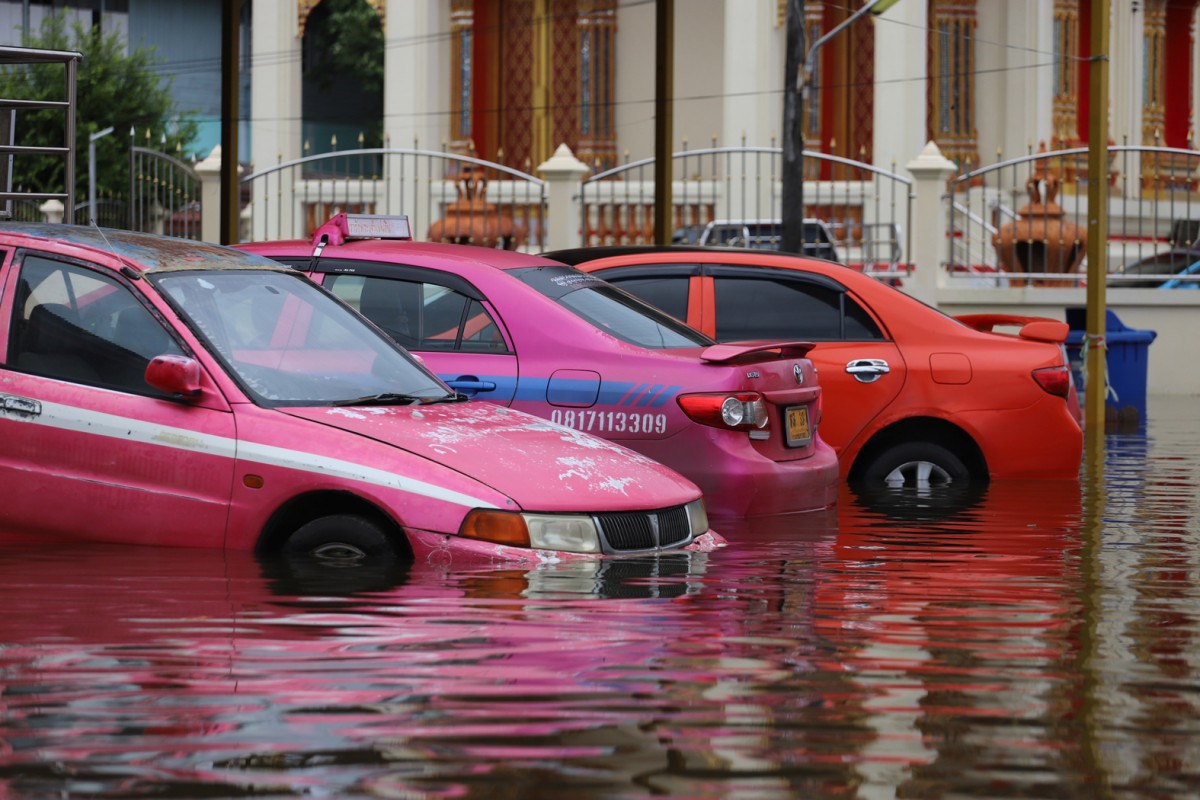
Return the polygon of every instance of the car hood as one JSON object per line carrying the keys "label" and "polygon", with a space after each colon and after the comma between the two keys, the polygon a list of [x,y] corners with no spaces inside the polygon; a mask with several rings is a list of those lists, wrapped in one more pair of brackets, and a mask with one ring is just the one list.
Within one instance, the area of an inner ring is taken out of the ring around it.
{"label": "car hood", "polygon": [[701,495],[696,485],[671,469],[620,445],[520,412],[481,401],[466,402],[418,406],[370,406],[279,409],[284,413],[375,440],[440,464],[472,478],[511,498],[525,511],[608,511],[662,508],[688,503]]}

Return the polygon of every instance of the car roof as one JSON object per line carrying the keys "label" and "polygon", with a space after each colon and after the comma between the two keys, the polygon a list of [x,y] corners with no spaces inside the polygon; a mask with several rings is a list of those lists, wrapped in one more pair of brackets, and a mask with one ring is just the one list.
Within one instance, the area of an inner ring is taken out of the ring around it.
{"label": "car roof", "polygon": [[598,259],[626,256],[669,253],[694,254],[700,260],[712,260],[715,254],[736,254],[774,261],[794,263],[764,263],[759,266],[774,268],[800,267],[807,263],[839,267],[854,272],[854,270],[838,262],[799,254],[764,249],[717,246],[677,245],[601,245],[542,252],[543,257],[573,266]]}
{"label": "car roof", "polygon": [[[450,264],[468,268],[472,267],[502,270],[546,266],[562,266],[562,263],[539,255],[473,245],[405,240],[359,239],[325,247],[319,255],[322,260],[340,257],[377,260],[387,262],[399,261],[415,266],[445,266]],[[269,255],[293,257],[310,257],[315,247],[308,239],[251,243],[241,246],[249,251]]]}
{"label": "car roof", "polygon": [[0,235],[28,239],[27,246],[42,249],[55,242],[82,247],[115,256],[127,266],[145,272],[193,269],[259,269],[280,270],[281,266],[268,259],[221,245],[173,237],[113,229],[55,223],[3,222],[0,226]]}

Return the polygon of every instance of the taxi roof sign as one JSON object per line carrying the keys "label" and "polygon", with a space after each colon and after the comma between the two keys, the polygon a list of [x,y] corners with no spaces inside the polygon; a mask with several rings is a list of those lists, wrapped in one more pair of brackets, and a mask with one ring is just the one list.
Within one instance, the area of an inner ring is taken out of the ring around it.
{"label": "taxi roof sign", "polygon": [[346,238],[368,238],[401,239],[410,240],[412,236],[410,223],[407,215],[388,215],[346,214]]}

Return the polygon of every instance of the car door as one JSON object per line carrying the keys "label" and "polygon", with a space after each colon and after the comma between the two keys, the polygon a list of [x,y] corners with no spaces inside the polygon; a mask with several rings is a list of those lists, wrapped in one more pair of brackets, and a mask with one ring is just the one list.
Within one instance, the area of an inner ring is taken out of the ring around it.
{"label": "car door", "polygon": [[186,352],[149,301],[113,272],[39,253],[18,252],[6,269],[0,305],[0,356],[0,480],[5,488],[0,517],[8,529],[44,536],[64,534],[104,541],[222,546],[231,494],[235,429],[233,415],[223,399],[214,398],[205,404],[185,403],[160,395],[144,381],[145,366],[153,356]]}
{"label": "car door", "polygon": [[880,322],[836,281],[814,274],[731,265],[702,265],[663,264],[620,267],[599,272],[600,277],[666,310],[721,342],[766,339],[809,340],[817,345],[807,354],[817,368],[823,394],[822,437],[839,452],[851,444],[896,397],[906,378],[906,367],[895,344],[888,339]]}
{"label": "car door", "polygon": [[516,393],[519,364],[508,335],[494,310],[478,290],[462,279],[430,270],[397,265],[374,265],[346,260],[322,259],[320,268],[325,286],[357,309],[406,349],[419,355],[426,365],[454,390],[473,398],[484,399],[503,405],[511,405]]}
{"label": "car door", "polygon": [[837,281],[818,274],[791,270],[769,270],[729,265],[713,265],[704,270],[711,279],[711,334],[719,341],[766,339],[808,340],[816,345],[808,354],[816,366],[823,393],[822,436],[839,452],[851,444],[897,396],[906,379],[906,366],[895,343],[888,339],[880,322]]}

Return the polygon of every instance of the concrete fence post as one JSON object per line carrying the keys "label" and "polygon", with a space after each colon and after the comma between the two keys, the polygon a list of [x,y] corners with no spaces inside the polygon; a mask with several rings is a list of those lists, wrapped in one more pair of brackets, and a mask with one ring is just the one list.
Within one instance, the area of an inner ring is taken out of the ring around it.
{"label": "concrete fence post", "polygon": [[40,205],[39,208],[45,222],[54,223],[59,223],[63,222],[65,214],[65,206],[60,200],[54,199],[49,199]]}
{"label": "concrete fence post", "polygon": [[538,171],[547,184],[547,215],[545,235],[545,249],[550,250],[577,247],[582,243],[580,199],[579,195],[580,179],[589,172],[589,168],[576,158],[566,143],[559,145],[552,157],[538,166]]}
{"label": "concrete fence post", "polygon": [[216,243],[221,241],[220,223],[221,219],[221,148],[218,144],[210,153],[208,157],[196,164],[195,169],[201,184],[200,196],[201,210],[201,241]]}
{"label": "concrete fence post", "polygon": [[913,177],[914,204],[911,260],[915,270],[902,287],[908,294],[936,307],[938,290],[944,283],[943,261],[947,254],[948,215],[943,200],[946,193],[946,182],[957,170],[956,164],[944,157],[934,141],[929,141],[917,156],[907,164],[906,168]]}

